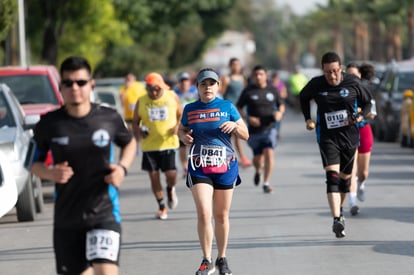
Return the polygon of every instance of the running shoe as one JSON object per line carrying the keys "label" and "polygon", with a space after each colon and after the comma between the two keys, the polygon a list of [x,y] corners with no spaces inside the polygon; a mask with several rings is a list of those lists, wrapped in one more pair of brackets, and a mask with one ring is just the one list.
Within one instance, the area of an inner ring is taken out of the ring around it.
{"label": "running shoe", "polygon": [[215,264],[219,271],[219,275],[232,275],[232,271],[230,270],[228,266],[227,259],[224,257],[220,258],[217,258]]}
{"label": "running shoe", "polygon": [[246,157],[242,157],[241,160],[240,160],[243,167],[248,167],[252,165],[252,164]]}
{"label": "running shoe", "polygon": [[157,211],[156,218],[157,218],[161,220],[166,220],[168,218],[167,209],[168,208],[163,208],[165,209],[159,210]]}
{"label": "running shoe", "polygon": [[167,186],[167,194],[168,200],[167,204],[170,209],[175,209],[177,207],[178,203],[178,199],[176,193],[175,187],[169,188]]}
{"label": "running shoe", "polygon": [[340,220],[345,227],[345,218],[342,207],[341,206],[340,219]]}
{"label": "running shoe", "polygon": [[263,185],[263,189],[264,193],[272,193],[273,192],[273,188],[269,185]]}
{"label": "running shoe", "polygon": [[365,201],[365,192],[364,188],[361,188],[361,186],[358,186],[357,195],[358,200],[362,202]]}
{"label": "running shoe", "polygon": [[257,186],[259,185],[260,181],[260,174],[259,173],[255,173],[254,180],[254,185]]}
{"label": "running shoe", "polygon": [[210,275],[214,273],[215,271],[215,267],[211,262],[206,259],[203,259],[199,268],[196,272],[195,275]]}
{"label": "running shoe", "polygon": [[333,224],[332,229],[335,234],[337,238],[341,238],[345,237],[345,221],[344,221],[343,217],[338,218],[340,219],[335,219]]}
{"label": "running shoe", "polygon": [[359,207],[357,205],[353,205],[350,209],[350,212],[352,216],[355,216],[359,214]]}

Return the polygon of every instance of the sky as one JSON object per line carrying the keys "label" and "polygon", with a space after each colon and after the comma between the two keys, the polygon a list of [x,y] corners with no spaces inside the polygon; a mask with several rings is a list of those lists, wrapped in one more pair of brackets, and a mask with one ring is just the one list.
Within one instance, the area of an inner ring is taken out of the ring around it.
{"label": "sky", "polygon": [[328,0],[276,0],[278,6],[281,6],[286,4],[290,5],[292,9],[295,13],[299,15],[303,15],[307,13],[307,12],[311,10],[316,9],[316,5],[317,3],[322,4],[326,4]]}

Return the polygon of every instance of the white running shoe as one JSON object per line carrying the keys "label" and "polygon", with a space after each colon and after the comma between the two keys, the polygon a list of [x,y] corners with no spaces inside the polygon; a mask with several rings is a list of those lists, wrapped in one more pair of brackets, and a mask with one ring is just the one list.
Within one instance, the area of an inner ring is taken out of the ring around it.
{"label": "white running shoe", "polygon": [[170,209],[175,209],[177,207],[178,203],[178,196],[177,198],[175,187],[170,188],[172,189],[167,188],[167,194],[168,200],[167,204]]}

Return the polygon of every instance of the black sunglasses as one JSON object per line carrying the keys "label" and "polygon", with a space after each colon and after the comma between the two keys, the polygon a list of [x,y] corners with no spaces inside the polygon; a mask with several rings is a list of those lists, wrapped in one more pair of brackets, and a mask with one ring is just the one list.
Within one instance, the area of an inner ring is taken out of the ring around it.
{"label": "black sunglasses", "polygon": [[159,86],[155,85],[146,85],[146,89],[150,91],[160,91],[161,89]]}
{"label": "black sunglasses", "polygon": [[61,82],[62,86],[68,87],[72,87],[75,82],[79,87],[82,87],[86,85],[89,81],[90,80],[62,80]]}

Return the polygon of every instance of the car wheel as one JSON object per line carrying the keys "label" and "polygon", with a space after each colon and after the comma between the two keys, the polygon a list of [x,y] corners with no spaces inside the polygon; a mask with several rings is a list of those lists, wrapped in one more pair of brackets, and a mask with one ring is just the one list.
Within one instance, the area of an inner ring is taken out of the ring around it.
{"label": "car wheel", "polygon": [[32,179],[33,191],[35,202],[36,212],[39,213],[43,212],[44,208],[44,200],[42,188],[42,184],[41,179],[34,175],[32,175]]}
{"label": "car wheel", "polygon": [[31,177],[29,177],[24,188],[20,194],[19,194],[16,206],[17,218],[19,222],[30,221],[34,221],[36,214],[36,208],[35,201],[33,193],[33,186],[31,182]]}

